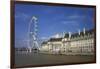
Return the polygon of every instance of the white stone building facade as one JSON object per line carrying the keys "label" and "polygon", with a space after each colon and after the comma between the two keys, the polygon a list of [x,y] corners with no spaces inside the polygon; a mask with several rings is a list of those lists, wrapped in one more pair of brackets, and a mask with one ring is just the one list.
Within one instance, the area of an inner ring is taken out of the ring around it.
{"label": "white stone building facade", "polygon": [[65,33],[64,36],[65,37],[59,38],[51,38],[47,41],[43,42],[41,45],[40,52],[46,51],[44,52],[48,53],[53,54],[58,54],[73,55],[94,55],[95,46],[94,45],[94,31],[92,30],[85,31],[85,30],[82,32],[75,33],[71,34],[69,31],[69,33]]}

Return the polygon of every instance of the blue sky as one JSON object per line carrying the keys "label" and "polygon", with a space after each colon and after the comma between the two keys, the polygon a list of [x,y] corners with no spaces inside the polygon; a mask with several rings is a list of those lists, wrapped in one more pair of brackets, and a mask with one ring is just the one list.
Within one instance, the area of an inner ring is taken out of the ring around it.
{"label": "blue sky", "polygon": [[15,7],[15,41],[20,40],[27,40],[28,32],[28,26],[30,21],[32,17],[32,16],[36,16],[38,19],[38,37],[41,39],[47,38],[58,33],[66,32],[70,32],[75,33],[73,32],[78,32],[79,28],[82,31],[85,26],[86,30],[88,30],[94,28],[93,18],[94,16],[94,8],[87,8],[73,7],[69,7],[65,6],[67,7],[61,6],[63,7],[57,6],[48,6],[42,5],[26,4],[16,4]]}

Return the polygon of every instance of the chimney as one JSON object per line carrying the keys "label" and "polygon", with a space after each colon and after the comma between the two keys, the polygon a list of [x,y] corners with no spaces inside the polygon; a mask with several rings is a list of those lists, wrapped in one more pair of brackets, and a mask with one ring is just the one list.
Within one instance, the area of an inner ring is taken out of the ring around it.
{"label": "chimney", "polygon": [[78,32],[80,36],[80,28],[78,31]]}
{"label": "chimney", "polygon": [[83,32],[85,35],[85,29],[84,27]]}
{"label": "chimney", "polygon": [[65,32],[63,32],[63,39],[65,36]]}
{"label": "chimney", "polygon": [[71,32],[69,32],[69,38],[71,38]]}

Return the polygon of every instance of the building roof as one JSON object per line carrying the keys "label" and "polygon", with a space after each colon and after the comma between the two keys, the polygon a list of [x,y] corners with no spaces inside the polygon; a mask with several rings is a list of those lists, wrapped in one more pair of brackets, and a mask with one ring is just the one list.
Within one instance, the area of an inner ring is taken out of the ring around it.
{"label": "building roof", "polygon": [[94,29],[93,29],[86,31],[86,33],[91,34],[94,32]]}
{"label": "building roof", "polygon": [[[62,41],[63,38],[59,37],[61,38],[51,38],[47,41],[45,41],[41,44],[47,44],[47,42],[51,42],[58,41]],[[82,32],[84,31],[80,32],[80,36],[79,33],[74,33],[70,36],[73,37],[84,36],[84,32]],[[94,30],[95,29],[93,29],[85,31],[85,35],[92,34],[93,34]],[[68,32],[67,34],[66,32],[64,38],[68,38],[69,36]]]}
{"label": "building roof", "polygon": [[69,36],[68,32],[67,34],[66,32],[64,38],[68,38]]}
{"label": "building roof", "polygon": [[42,44],[47,44],[47,41],[43,41]]}
{"label": "building roof", "polygon": [[[80,36],[79,33],[74,33],[70,36],[72,37],[83,36],[84,36],[84,32],[82,32],[84,31],[80,32]],[[92,34],[94,30],[95,29],[93,29],[85,31],[85,35]],[[67,32],[64,37],[67,38],[69,37],[69,34]]]}
{"label": "building roof", "polygon": [[47,41],[53,42],[51,41],[61,41],[63,39],[61,38],[51,38]]}

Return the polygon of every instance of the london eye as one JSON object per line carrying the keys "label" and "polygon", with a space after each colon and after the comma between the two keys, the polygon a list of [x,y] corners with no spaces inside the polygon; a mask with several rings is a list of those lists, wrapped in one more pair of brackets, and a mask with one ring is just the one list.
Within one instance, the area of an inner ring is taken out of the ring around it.
{"label": "london eye", "polygon": [[34,16],[33,16],[30,21],[29,23],[28,30],[28,46],[29,52],[32,52],[32,50],[38,50],[39,48],[37,35],[38,29],[37,22],[37,18]]}

